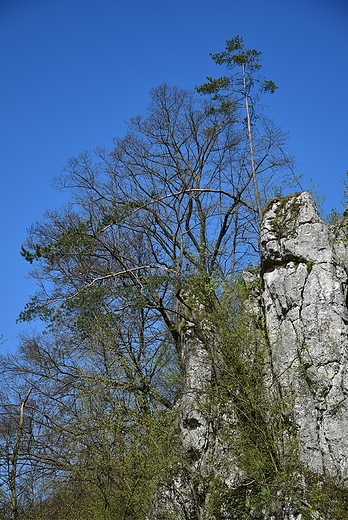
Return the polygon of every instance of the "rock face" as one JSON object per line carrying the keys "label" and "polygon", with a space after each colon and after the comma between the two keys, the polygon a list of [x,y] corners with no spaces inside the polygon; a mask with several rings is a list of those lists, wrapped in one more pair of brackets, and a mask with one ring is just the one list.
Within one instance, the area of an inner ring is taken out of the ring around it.
{"label": "rock face", "polygon": [[183,449],[194,454],[199,454],[206,451],[210,443],[210,433],[211,427],[208,414],[204,403],[211,384],[213,379],[213,367],[210,353],[204,344],[197,336],[195,324],[191,322],[187,322],[184,332],[185,338],[183,346],[182,360],[185,372],[185,378],[179,410],[179,422]]}
{"label": "rock face", "polygon": [[[348,224],[344,219],[335,227],[326,225],[321,218],[310,194],[305,192],[272,201],[265,210],[260,230],[261,282],[258,274],[247,272],[245,281],[262,287],[246,301],[246,310],[250,328],[262,320],[262,334],[268,346],[264,367],[265,388],[269,389],[268,399],[272,400],[272,384],[277,387],[277,398],[283,403],[282,413],[287,413],[292,434],[296,439],[299,466],[307,469],[319,478],[329,478],[339,486],[348,487],[348,312],[347,308],[348,274]],[[266,507],[254,515],[250,506],[248,516],[237,516],[242,495],[247,506],[250,501],[252,478],[246,479],[235,455],[233,439],[238,428],[238,414],[234,414],[232,396],[230,409],[209,410],[209,389],[217,382],[214,368],[221,339],[205,315],[204,321],[197,318],[185,325],[183,340],[183,361],[185,378],[182,397],[178,404],[178,418],[183,453],[190,454],[189,468],[179,464],[173,478],[159,494],[150,519],[162,520],[168,518],[220,519],[243,518],[293,520],[302,518],[299,505],[306,503],[301,494],[308,484],[300,484],[300,498],[296,503],[285,494],[272,492],[279,498],[278,505]],[[214,510],[208,507],[218,480],[227,499]],[[308,506],[315,519],[337,518],[331,514],[327,516]],[[219,431],[222,422],[229,435],[221,437]]]}
{"label": "rock face", "polygon": [[267,330],[271,345],[272,363],[274,374],[278,381],[282,392],[291,405],[298,438],[301,460],[314,472],[327,475],[343,481],[348,478],[348,355],[347,266],[347,254],[345,246],[322,220],[309,193],[302,193],[273,202],[265,212],[261,232],[261,253],[264,288],[263,299]]}

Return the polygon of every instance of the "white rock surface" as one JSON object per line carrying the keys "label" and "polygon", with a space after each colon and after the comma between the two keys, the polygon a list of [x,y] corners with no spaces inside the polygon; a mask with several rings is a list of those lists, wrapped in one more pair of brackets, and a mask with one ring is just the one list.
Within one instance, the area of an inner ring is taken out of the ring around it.
{"label": "white rock surface", "polygon": [[261,248],[264,288],[263,298],[267,328],[272,347],[273,369],[284,394],[293,406],[293,416],[298,433],[301,458],[310,469],[343,480],[348,479],[348,405],[347,401],[348,385],[347,373],[348,367],[348,314],[346,302],[347,275],[345,267],[345,248],[338,244],[327,226],[322,220],[309,193],[304,193],[273,202],[264,215],[261,233]]}
{"label": "white rock surface", "polygon": [[[246,308],[253,328],[259,322],[263,312],[269,344],[269,356],[266,360],[265,383],[269,385],[270,395],[280,397],[286,405],[289,420],[298,442],[299,456],[304,465],[319,476],[331,477],[340,484],[347,485],[348,473],[348,317],[347,303],[348,281],[348,224],[334,228],[323,223],[310,193],[302,193],[272,201],[264,213],[260,236],[261,262],[261,278],[262,293],[252,294]],[[194,316],[192,322],[187,321],[183,331],[183,347],[182,358],[184,373],[182,395],[177,405],[183,452],[193,455],[189,467],[179,464],[175,478],[160,490],[149,520],[198,518],[206,520],[213,520],[205,505],[210,496],[202,488],[204,479],[210,482],[212,476],[217,477],[232,491],[244,486],[245,476],[238,466],[238,457],[232,452],[233,438],[238,428],[238,420],[234,416],[233,408],[221,410],[220,421],[232,442],[226,446],[219,434],[219,427],[209,415],[209,392],[216,379],[213,360],[215,353],[219,351],[217,333],[203,311],[204,319]],[[275,516],[271,509],[254,518],[265,520],[304,520],[302,515],[289,497],[284,496]],[[258,274],[246,271],[245,278],[246,283],[259,282]],[[328,518],[313,510],[313,519],[322,520]],[[218,517],[230,520],[228,508]],[[305,489],[305,476],[299,475]]]}

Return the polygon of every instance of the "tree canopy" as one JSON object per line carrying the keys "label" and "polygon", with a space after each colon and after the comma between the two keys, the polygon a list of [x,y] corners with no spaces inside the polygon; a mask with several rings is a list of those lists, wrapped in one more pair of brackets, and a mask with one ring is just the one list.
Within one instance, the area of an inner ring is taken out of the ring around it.
{"label": "tree canopy", "polygon": [[[176,404],[181,392],[185,368],[182,359],[183,329],[187,321],[194,322],[199,334],[200,326],[196,308],[198,300],[207,310],[216,311],[227,287],[232,285],[246,266],[258,263],[258,233],[262,205],[281,188],[282,182],[292,174],[292,158],[284,151],[285,135],[259,111],[253,88],[258,81],[264,91],[275,91],[275,83],[257,79],[255,75],[260,67],[258,50],[245,50],[241,37],[227,41],[226,51],[212,56],[217,64],[226,66],[228,75],[204,84],[193,92],[163,84],[150,92],[150,101],[146,114],[131,119],[124,137],[115,138],[113,150],[98,149],[93,153],[84,153],[69,160],[62,176],[56,179],[57,187],[71,191],[71,202],[63,208],[46,212],[44,220],[32,226],[21,254],[33,265],[31,276],[38,281],[39,288],[19,317],[22,321],[41,320],[47,325],[43,334],[29,333],[22,337],[18,354],[2,360],[10,390],[3,406],[11,410],[11,425],[5,425],[9,441],[2,446],[2,456],[10,460],[9,470],[1,477],[9,489],[15,463],[16,478],[25,492],[16,495],[26,518],[51,518],[52,510],[62,518],[113,518],[143,518],[157,483],[170,462],[177,440],[174,422]],[[11,517],[19,518],[18,503]],[[24,419],[21,427],[19,421],[20,404]],[[39,516],[41,505],[48,512]]]}

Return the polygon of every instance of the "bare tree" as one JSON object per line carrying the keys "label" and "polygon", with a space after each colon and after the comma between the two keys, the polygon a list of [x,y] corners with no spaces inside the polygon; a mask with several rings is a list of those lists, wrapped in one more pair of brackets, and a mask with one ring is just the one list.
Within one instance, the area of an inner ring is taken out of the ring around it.
{"label": "bare tree", "polygon": [[[151,459],[157,461],[152,470],[156,481],[168,458],[166,433],[182,386],[183,376],[182,349],[183,335],[187,322],[215,361],[210,340],[202,327],[202,314],[217,310],[222,291],[250,261],[257,261],[260,191],[255,189],[255,174],[268,191],[276,169],[286,167],[289,161],[282,151],[282,134],[269,125],[259,139],[253,138],[254,163],[258,157],[257,169],[248,167],[251,152],[249,137],[238,122],[238,104],[230,103],[221,107],[213,100],[204,99],[197,94],[164,84],[152,91],[147,115],[131,119],[126,137],[116,139],[112,152],[98,149],[94,157],[86,153],[69,161],[65,173],[57,182],[59,187],[71,189],[73,196],[71,204],[59,211],[47,211],[45,220],[34,225],[22,250],[23,256],[35,265],[31,275],[38,280],[40,288],[21,315],[22,320],[41,319],[47,322],[46,334],[23,337],[20,354],[9,370],[32,388],[36,403],[30,406],[35,417],[35,446],[30,457],[45,474],[71,476],[92,486],[103,500],[105,511],[112,515],[112,497],[118,496],[119,503],[125,504],[124,518],[136,518],[135,491],[148,497],[151,486],[145,484]],[[159,433],[158,424],[168,427]],[[127,505],[126,496],[134,500]]]}

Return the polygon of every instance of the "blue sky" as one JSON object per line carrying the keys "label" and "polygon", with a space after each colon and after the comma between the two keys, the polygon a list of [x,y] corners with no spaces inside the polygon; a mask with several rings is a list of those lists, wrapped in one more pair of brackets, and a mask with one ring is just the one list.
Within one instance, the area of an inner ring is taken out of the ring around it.
{"label": "blue sky", "polygon": [[263,51],[263,76],[273,79],[280,89],[267,99],[269,116],[290,135],[288,149],[295,155],[298,172],[306,175],[305,187],[310,187],[310,178],[326,196],[325,211],[335,207],[341,209],[342,192],[340,180],[348,169],[348,0],[174,0],[0,0],[0,168],[1,184],[0,199],[2,250],[0,258],[2,275],[0,332],[6,341],[0,348],[3,352],[16,350],[16,335],[26,326],[14,324],[29,295],[35,293],[35,283],[25,278],[29,266],[18,253],[31,224],[41,218],[45,209],[58,207],[67,200],[67,195],[55,191],[51,186],[52,178],[59,173],[69,157],[98,146],[112,147],[112,137],[124,133],[126,119],[145,112],[150,88],[165,82],[190,89],[204,81],[207,75],[217,76],[224,71],[213,64],[209,54],[222,51],[226,40],[238,34],[242,36],[246,47]]}

